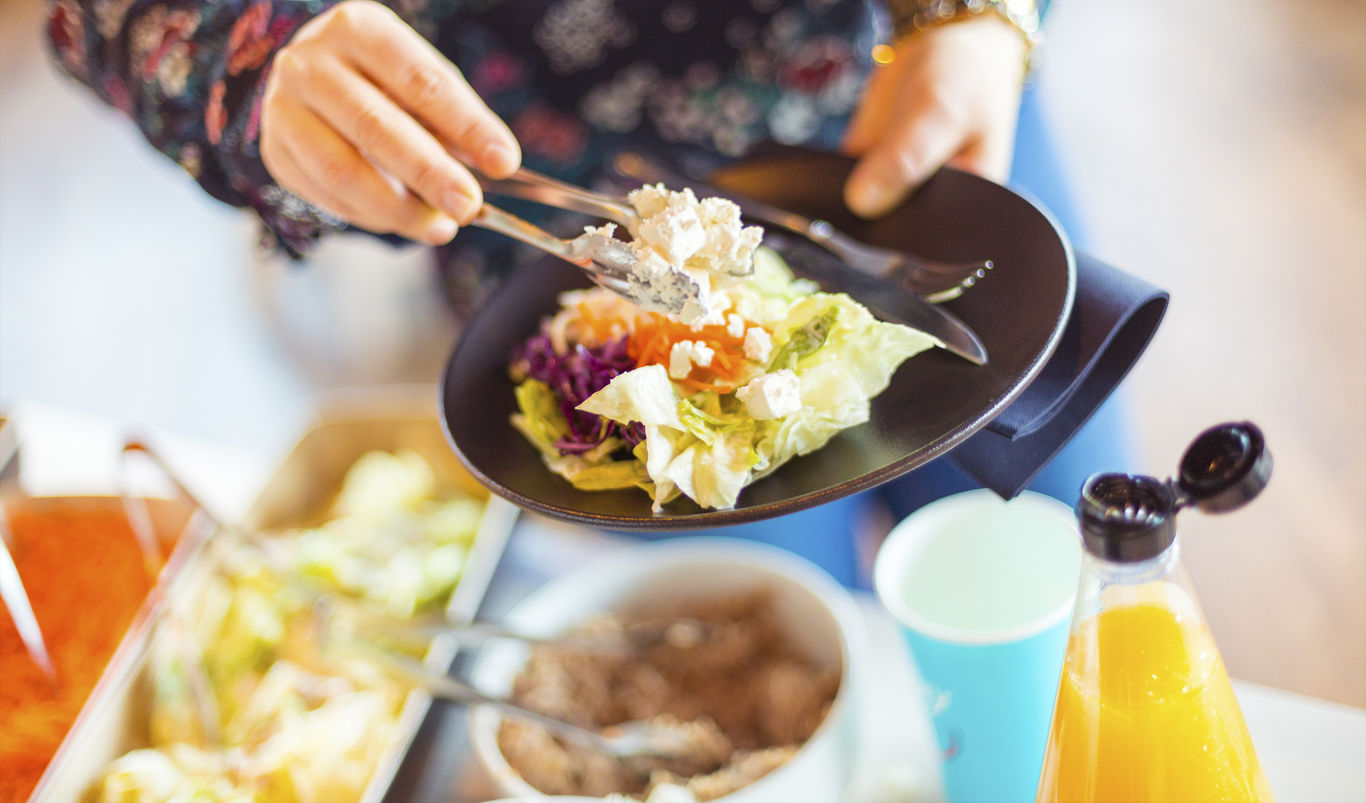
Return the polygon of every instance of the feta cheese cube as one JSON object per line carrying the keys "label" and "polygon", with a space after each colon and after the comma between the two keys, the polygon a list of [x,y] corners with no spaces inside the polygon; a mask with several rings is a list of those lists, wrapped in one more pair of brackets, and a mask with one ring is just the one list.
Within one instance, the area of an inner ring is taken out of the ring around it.
{"label": "feta cheese cube", "polygon": [[[720,280],[727,284],[752,273],[754,254],[763,234],[758,226],[743,227],[739,207],[727,199],[709,198],[699,201],[691,190],[671,191],[660,184],[643,186],[628,196],[641,221],[630,227],[632,237],[629,247],[637,262],[632,272],[632,291],[646,308],[672,310],[681,296],[699,295],[695,301],[685,299],[684,311],[673,313],[677,319],[700,326],[724,322]],[[610,238],[611,228],[591,229],[592,234]],[[713,316],[699,324],[699,317]]]}
{"label": "feta cheese cube", "polygon": [[694,366],[705,367],[710,365],[715,352],[702,341],[677,341],[670,350],[668,372],[671,378],[678,380],[687,378]]}
{"label": "feta cheese cube", "polygon": [[667,207],[670,193],[661,183],[652,185],[645,185],[629,193],[627,198],[641,216],[647,217],[659,214]]}
{"label": "feta cheese cube", "polygon": [[797,375],[792,370],[784,369],[758,377],[736,391],[736,395],[745,406],[750,416],[757,420],[767,420],[781,418],[801,410],[800,385]]}
{"label": "feta cheese cube", "polygon": [[772,354],[772,339],[768,332],[760,327],[751,327],[745,332],[743,350],[746,358],[757,363],[767,364]]}
{"label": "feta cheese cube", "polygon": [[671,207],[662,213],[646,219],[640,225],[640,236],[673,265],[681,266],[707,244],[707,235],[702,223],[695,210],[688,208],[676,209]]}
{"label": "feta cheese cube", "polygon": [[731,313],[726,317],[726,326],[728,334],[734,337],[739,338],[744,336],[746,327],[744,319],[739,314]]}
{"label": "feta cheese cube", "polygon": [[[689,325],[692,332],[701,332],[707,325],[720,325],[725,323],[726,318],[725,313],[731,306],[731,301],[726,295],[722,294],[713,295],[708,293],[708,309],[705,314],[691,321]],[[707,278],[703,276],[699,281]]]}

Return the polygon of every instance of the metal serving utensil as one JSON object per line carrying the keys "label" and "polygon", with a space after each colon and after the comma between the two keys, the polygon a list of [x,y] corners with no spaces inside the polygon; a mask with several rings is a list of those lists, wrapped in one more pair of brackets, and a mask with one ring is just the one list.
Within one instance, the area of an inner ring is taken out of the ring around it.
{"label": "metal serving utensil", "polygon": [[[332,606],[321,600],[314,607],[314,628],[320,650],[346,652],[373,665],[394,677],[424,690],[435,697],[465,705],[487,705],[508,716],[537,724],[566,741],[617,758],[645,757],[664,758],[689,756],[696,753],[698,744],[681,729],[647,721],[631,721],[599,729],[579,726],[524,707],[504,698],[489,694],[455,677],[431,671],[413,658],[387,650],[364,638],[356,638],[335,626]],[[492,637],[513,637],[533,643],[550,642],[504,631]],[[458,636],[460,628],[448,628],[444,631]]]}
{"label": "metal serving utensil", "polygon": [[461,645],[475,646],[498,640],[518,641],[531,646],[547,646],[597,652],[634,652],[660,646],[682,649],[693,649],[709,642],[727,626],[684,617],[651,619],[629,625],[620,630],[543,636],[529,634],[499,623],[482,621],[456,624],[440,614],[402,618],[387,615],[330,595],[325,595],[314,601],[314,613],[332,632],[344,632],[366,640],[378,639],[396,642],[423,642],[439,636],[450,638]]}
{"label": "metal serving utensil", "polygon": [[[188,486],[160,454],[139,440],[129,439],[122,448],[122,455],[125,461],[134,456],[140,456],[148,460],[177,491],[194,506],[199,514],[208,522],[219,541],[231,539],[237,544],[255,551],[268,565],[280,566],[279,554],[270,539],[232,523],[228,518],[213,510],[196,494]],[[155,536],[151,531],[151,519],[145,508],[136,504],[126,488],[122,492],[125,507],[140,544],[155,543]]]}
{"label": "metal serving utensil", "polygon": [[639,271],[637,257],[626,242],[599,232],[588,232],[568,240],[557,238],[539,227],[485,202],[472,225],[500,233],[574,264],[600,285],[646,307],[679,315],[691,301],[700,308],[703,289],[697,280],[681,270],[659,272]]}
{"label": "metal serving utensil", "polygon": [[11,536],[3,504],[0,504],[0,594],[30,657],[49,679],[56,683],[58,679],[55,667],[52,662],[39,625],[9,548]]}
{"label": "metal serving utensil", "polygon": [[[485,693],[457,679],[428,670],[417,660],[384,650],[377,645],[340,633],[331,623],[336,606],[328,595],[318,593],[313,608],[313,626],[318,645],[347,651],[398,678],[419,687],[436,697],[460,703],[491,705],[504,713],[537,723],[566,740],[617,758],[686,756],[696,751],[695,743],[677,729],[647,722],[624,723],[597,731],[564,722]],[[269,539],[225,523],[226,519],[211,512],[157,453],[135,439],[124,446],[124,455],[139,454],[150,460],[199,510],[221,533],[232,533],[243,546],[252,546],[270,564]],[[222,741],[216,706],[201,659],[188,644],[177,654],[189,674],[191,699],[210,745]],[[384,634],[394,637],[415,636],[434,623],[420,621],[405,630],[404,623],[376,614],[369,614],[371,624],[389,623]],[[512,631],[489,629],[471,634],[486,638],[514,638]],[[444,632],[454,633],[460,628],[448,624]]]}
{"label": "metal serving utensil", "polygon": [[[29,598],[9,548],[12,537],[4,505],[0,500],[0,598],[4,603],[31,659],[54,684],[58,682],[57,675]],[[8,479],[17,476],[18,442],[14,425],[8,417],[0,417],[0,477]]]}
{"label": "metal serving utensil", "polygon": [[848,266],[868,275],[893,279],[909,290],[936,302],[955,298],[986,275],[994,267],[991,259],[952,263],[935,260],[901,250],[885,248],[860,241],[838,230],[827,220],[809,218],[755,199],[740,197],[681,174],[638,153],[624,152],[615,158],[613,166],[617,173],[635,181],[693,187],[695,192],[730,197],[741,209],[744,216],[763,223],[781,228],[808,239],[839,257]]}
{"label": "metal serving utensil", "polygon": [[[199,729],[200,746],[217,749],[225,746],[221,713],[204,660],[203,646],[194,639],[185,612],[176,603],[185,600],[172,600],[157,625],[160,631],[160,638],[169,639],[168,647],[184,673],[184,691]],[[269,557],[257,539],[245,537],[243,531],[232,526],[203,503],[159,453],[137,439],[128,439],[121,450],[123,477],[120,488],[125,512],[140,545],[157,544],[157,535],[145,501],[133,495],[129,486],[130,462],[134,457],[140,457],[151,463],[179,494],[186,498],[207,521],[214,536],[258,548],[260,555]]]}

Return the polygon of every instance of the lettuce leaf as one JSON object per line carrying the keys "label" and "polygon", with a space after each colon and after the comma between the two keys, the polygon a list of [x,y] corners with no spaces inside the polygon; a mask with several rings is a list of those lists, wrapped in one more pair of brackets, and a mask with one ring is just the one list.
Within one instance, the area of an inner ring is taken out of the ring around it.
{"label": "lettuce leaf", "polygon": [[647,434],[643,442],[644,470],[653,484],[654,508],[658,513],[665,501],[680,491],[706,508],[733,508],[757,458],[752,448],[758,423],[737,411],[726,412],[715,393],[696,394],[697,402],[679,397],[663,366],[649,365],[621,374],[577,408],[623,423],[641,422]]}
{"label": "lettuce leaf", "polygon": [[824,446],[837,432],[868,421],[871,398],[885,390],[900,363],[923,350],[942,344],[931,336],[905,326],[878,321],[869,311],[845,294],[816,293],[793,304],[778,331],[784,333],[774,342],[780,356],[796,337],[810,337],[813,322],[830,322],[822,344],[813,350],[797,349],[793,367],[800,381],[803,409],[776,421],[766,422],[755,448],[763,474],[773,470],[795,456],[808,454]]}
{"label": "lettuce leaf", "polygon": [[539,380],[527,379],[517,385],[514,392],[519,411],[511,416],[511,423],[546,457],[559,456],[559,449],[554,446],[555,441],[568,434],[568,424],[561,411],[552,391],[547,384]]}
{"label": "lettuce leaf", "polygon": [[655,364],[645,366],[617,375],[603,388],[580,404],[577,409],[622,423],[639,422],[645,425],[668,426],[678,430],[685,428],[678,415],[677,409],[678,397],[664,366]]}

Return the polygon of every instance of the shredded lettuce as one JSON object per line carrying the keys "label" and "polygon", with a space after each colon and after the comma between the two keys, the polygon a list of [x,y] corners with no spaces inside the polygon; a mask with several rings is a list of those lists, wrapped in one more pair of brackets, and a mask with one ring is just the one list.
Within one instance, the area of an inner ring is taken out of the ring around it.
{"label": "shredded lettuce", "polygon": [[511,422],[543,455],[550,457],[560,455],[559,449],[553,444],[568,433],[568,423],[560,410],[558,402],[547,384],[537,379],[526,379],[515,387],[514,394],[520,412],[512,415]]}
{"label": "shredded lettuce", "polygon": [[408,686],[395,681],[378,666],[319,641],[313,603],[321,592],[399,619],[439,607],[459,581],[483,515],[484,502],[442,489],[431,466],[416,452],[368,453],[354,464],[322,525],[271,534],[269,554],[219,539],[224,560],[193,591],[166,611],[150,654],[152,705],[148,715],[152,748],[131,751],[106,766],[89,797],[102,803],[138,803],[142,801],[327,801],[357,799],[389,744]]}

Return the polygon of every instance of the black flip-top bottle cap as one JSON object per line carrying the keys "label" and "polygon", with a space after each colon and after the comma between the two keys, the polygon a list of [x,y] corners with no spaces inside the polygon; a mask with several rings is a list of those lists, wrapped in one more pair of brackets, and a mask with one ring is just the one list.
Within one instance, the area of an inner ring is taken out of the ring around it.
{"label": "black flip-top bottle cap", "polygon": [[1092,554],[1107,560],[1119,562],[1136,562],[1154,558],[1170,547],[1175,538],[1175,516],[1177,501],[1172,489],[1164,482],[1148,476],[1107,473],[1094,475],[1085,482],[1077,507],[1077,511],[1084,547]]}
{"label": "black flip-top bottle cap", "polygon": [[1192,504],[1207,512],[1218,513],[1236,509],[1258,495],[1268,484],[1273,464],[1260,429],[1250,422],[1224,424],[1207,429],[1195,439],[1182,457],[1178,476],[1167,482],[1146,476],[1109,473],[1094,475],[1086,481],[1076,508],[1085,548],[1092,554],[1111,561],[1134,562],[1155,558],[1171,546],[1175,539],[1175,520],[1178,510]]}
{"label": "black flip-top bottle cap", "polygon": [[1175,481],[1185,503],[1193,504],[1206,512],[1217,513],[1236,509],[1254,498],[1267,486],[1272,470],[1272,458],[1260,429],[1250,422],[1224,424],[1208,429],[1195,439],[1182,458],[1179,473]]}

